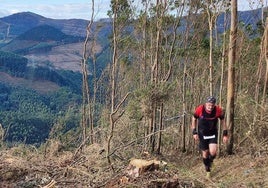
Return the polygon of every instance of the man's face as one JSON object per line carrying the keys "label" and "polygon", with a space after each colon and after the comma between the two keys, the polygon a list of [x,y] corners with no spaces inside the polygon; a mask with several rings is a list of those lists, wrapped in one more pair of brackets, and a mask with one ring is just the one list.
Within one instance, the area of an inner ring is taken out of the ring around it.
{"label": "man's face", "polygon": [[205,102],[205,107],[207,111],[211,112],[213,109],[215,105],[216,104],[207,102],[206,104]]}

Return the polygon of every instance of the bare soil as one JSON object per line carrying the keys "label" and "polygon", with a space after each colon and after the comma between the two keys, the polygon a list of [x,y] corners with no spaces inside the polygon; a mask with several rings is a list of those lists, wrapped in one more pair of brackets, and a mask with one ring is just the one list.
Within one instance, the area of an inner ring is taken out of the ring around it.
{"label": "bare soil", "polygon": [[49,62],[55,69],[62,69],[76,71],[80,72],[81,70],[81,65],[80,65],[82,57],[83,43],[76,43],[74,44],[63,45],[56,47],[52,48],[52,50],[46,53],[35,54],[31,54],[24,57],[28,58],[31,61],[40,65],[45,64]]}
{"label": "bare soil", "polygon": [[31,80],[22,78],[14,77],[6,73],[2,72],[0,72],[0,82],[8,84],[15,86],[20,86],[33,89],[41,93],[46,93],[55,91],[59,89],[61,87],[59,86],[53,82],[47,81]]}
{"label": "bare soil", "polygon": [[[51,63],[50,64],[53,68],[58,69],[70,70],[76,72],[81,72],[81,61],[83,57],[83,54],[84,42],[79,42],[81,43],[75,43],[57,46],[58,47],[53,47],[51,51],[42,53],[37,53],[31,54],[24,56],[27,58],[32,62],[41,65],[46,65],[47,63]],[[97,53],[101,50],[101,46],[96,46],[95,48],[95,52]],[[87,47],[87,51],[88,49],[90,47]],[[88,56],[88,54],[85,55]]]}

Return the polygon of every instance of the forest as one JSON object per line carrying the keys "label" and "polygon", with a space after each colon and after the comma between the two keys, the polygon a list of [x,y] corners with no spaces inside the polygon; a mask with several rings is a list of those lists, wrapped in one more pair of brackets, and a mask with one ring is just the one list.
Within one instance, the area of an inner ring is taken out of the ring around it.
{"label": "forest", "polygon": [[[267,110],[268,65],[267,49],[268,37],[268,22],[266,18],[267,7],[252,11],[252,16],[257,20],[254,25],[248,25],[237,20],[237,0],[227,1],[158,1],[153,3],[148,0],[141,1],[138,9],[134,1],[120,0],[111,0],[111,9],[108,13],[112,21],[112,33],[110,37],[110,60],[101,74],[97,73],[98,59],[95,49],[98,39],[92,27],[95,12],[92,7],[92,17],[86,29],[87,33],[83,51],[81,83],[81,97],[65,90],[67,98],[61,99],[57,98],[57,93],[37,103],[25,106],[13,114],[0,112],[8,120],[15,118],[13,122],[17,122],[16,117],[25,117],[24,127],[13,126],[19,128],[18,132],[23,132],[26,126],[31,127],[27,135],[44,133],[45,141],[36,146],[36,152],[48,157],[63,156],[68,150],[72,153],[54,161],[50,168],[54,168],[58,161],[61,176],[52,169],[48,169],[50,178],[46,182],[54,185],[74,185],[87,187],[111,187],[111,181],[122,175],[125,168],[131,158],[143,158],[145,153],[154,158],[164,159],[172,163],[176,155],[188,161],[187,167],[197,165],[195,160],[200,154],[192,137],[192,131],[190,127],[192,114],[196,106],[205,102],[207,96],[212,95],[217,98],[217,102],[225,111],[229,135],[229,141],[225,146],[221,141],[221,136],[218,141],[218,158],[235,155],[249,156],[254,161],[260,161],[260,157],[267,157],[268,151],[268,114]],[[268,185],[267,176],[262,180],[249,180],[236,185],[235,179],[224,179],[224,183],[219,176],[215,182],[205,182],[198,179],[185,182],[184,187],[206,187],[207,183],[212,187],[264,187]],[[9,147],[4,141],[13,135],[5,134],[8,129],[12,129],[13,125],[4,127],[1,148]],[[26,137],[14,139],[25,143],[29,139],[34,143],[38,138]],[[0,100],[4,102],[5,93],[10,91],[1,85],[1,93]],[[58,102],[68,105],[63,109],[51,108]],[[129,187],[150,187],[151,184],[142,185],[135,181]],[[21,103],[14,100],[14,104],[6,104],[10,108]],[[174,166],[169,166],[169,175],[175,171]],[[224,19],[223,25],[218,25],[218,19]],[[262,16],[255,18],[257,11],[261,11]],[[38,185],[42,184],[40,179],[33,182]],[[221,125],[218,126],[219,134],[222,135]],[[31,151],[23,146],[24,153]],[[68,177],[72,179],[72,183],[68,184]],[[56,121],[50,121],[57,114]],[[219,165],[225,165],[219,158]],[[29,96],[28,92],[19,90]],[[31,98],[36,96],[31,92]],[[19,100],[13,92],[15,99]],[[70,98],[74,103],[69,103]],[[243,165],[245,161],[239,161]],[[23,185],[27,187],[25,181]]]}

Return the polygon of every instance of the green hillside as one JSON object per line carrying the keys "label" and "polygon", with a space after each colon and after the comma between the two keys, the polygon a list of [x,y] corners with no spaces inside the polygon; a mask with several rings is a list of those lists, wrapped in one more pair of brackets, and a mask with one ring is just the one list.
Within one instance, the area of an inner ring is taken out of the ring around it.
{"label": "green hillside", "polygon": [[[10,142],[22,142],[36,144],[40,144],[47,138],[53,123],[57,121],[58,114],[63,114],[69,109],[69,105],[79,105],[81,101],[80,91],[81,85],[81,74],[70,71],[56,70],[51,69],[48,67],[35,67],[27,66],[27,59],[19,55],[12,53],[0,51],[0,72],[4,72],[9,74],[1,74],[0,91],[0,122],[7,131],[5,137],[5,141]],[[47,90],[50,91],[48,81],[54,83],[60,87],[55,92],[43,93],[35,92],[34,88],[27,87],[26,81],[33,86],[36,81],[47,82]],[[20,83],[22,85],[10,81],[12,78],[16,80],[15,78],[26,80]],[[68,129],[75,127],[76,123],[72,123],[68,126]],[[80,116],[74,117],[72,122]],[[6,79],[2,76],[9,76]]]}
{"label": "green hillside", "polygon": [[51,26],[47,25],[40,25],[42,26],[38,26],[31,29],[22,34],[17,37],[18,40],[30,40],[42,42],[49,41],[59,41],[59,42],[63,40],[68,37],[68,36],[59,30]]}
{"label": "green hillside", "polygon": [[79,92],[79,87],[81,84],[81,76],[77,71],[77,73],[70,71],[59,70],[51,69],[50,67],[38,66],[28,66],[28,60],[22,56],[13,53],[0,51],[0,70],[4,71],[8,73],[13,76],[33,80],[45,80],[53,82],[59,85],[60,86],[64,86],[72,88],[74,92]]}
{"label": "green hillside", "polygon": [[24,76],[26,71],[27,67],[28,60],[25,58],[19,55],[13,53],[0,51],[0,70],[3,71],[7,72],[12,75],[17,76]]}
{"label": "green hillside", "polygon": [[[10,143],[22,142],[28,144],[34,144],[39,145],[47,139],[52,128],[54,123],[68,110],[68,106],[73,104],[79,105],[81,99],[79,95],[75,94],[70,90],[66,88],[63,88],[57,91],[46,95],[42,95],[32,90],[27,89],[23,87],[14,87],[1,83],[0,84],[0,120],[3,127],[6,131],[5,135],[4,140],[7,144]],[[72,115],[72,119],[66,121],[66,128],[62,128],[62,132],[66,132],[70,129],[75,127],[79,121],[79,116]]]}
{"label": "green hillside", "polygon": [[47,25],[41,25],[31,29],[20,35],[16,38],[1,47],[2,50],[16,53],[21,54],[46,52],[51,50],[52,47],[58,46],[64,44],[74,43],[76,42],[83,41],[83,37],[77,37],[65,34],[59,30],[51,26]]}

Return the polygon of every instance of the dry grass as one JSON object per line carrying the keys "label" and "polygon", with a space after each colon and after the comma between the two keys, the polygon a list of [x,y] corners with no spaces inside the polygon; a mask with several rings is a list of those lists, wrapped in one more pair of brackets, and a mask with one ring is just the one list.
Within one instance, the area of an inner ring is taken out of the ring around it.
{"label": "dry grass", "polygon": [[0,187],[6,186],[15,187],[42,187],[47,185],[53,181],[57,187],[90,187],[94,187],[95,182],[100,179],[96,177],[105,177],[106,178],[104,169],[107,168],[106,162],[103,158],[103,156],[99,154],[99,149],[102,149],[97,145],[92,145],[84,150],[83,154],[79,155],[80,156],[73,160],[73,152],[67,151],[57,152],[58,143],[54,142],[48,145],[45,149],[35,149],[37,148],[22,146],[14,147],[8,150],[2,150],[0,155],[1,159],[0,166],[0,182],[2,182]]}
{"label": "dry grass", "polygon": [[268,187],[268,179],[267,175],[268,165],[267,157],[260,157],[254,158],[247,155],[242,156],[236,155],[218,158],[215,161],[215,166],[211,180],[206,179],[201,159],[198,154],[187,155],[172,151],[166,156],[164,155],[160,158],[168,162],[167,169],[145,173],[137,178],[128,177],[125,170],[129,161],[114,161],[115,172],[113,171],[107,163],[105,156],[105,152],[101,152],[105,147],[95,144],[88,146],[74,159],[73,156],[74,152],[68,151],[60,151],[60,147],[58,142],[52,140],[44,147],[37,148],[22,145],[8,149],[2,149],[0,153],[0,187],[41,187],[45,188],[60,187],[151,187],[222,187]]}
{"label": "dry grass", "polygon": [[207,180],[201,158],[197,159],[197,162],[187,169],[183,174],[188,177],[190,177],[206,185],[206,187],[228,188],[247,187],[268,187],[268,178],[267,174],[268,166],[267,156],[259,157],[254,158],[249,155],[242,156],[236,155],[228,156],[215,159],[214,166],[211,179]]}

